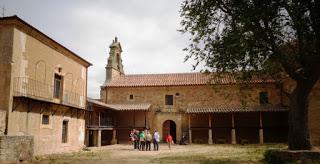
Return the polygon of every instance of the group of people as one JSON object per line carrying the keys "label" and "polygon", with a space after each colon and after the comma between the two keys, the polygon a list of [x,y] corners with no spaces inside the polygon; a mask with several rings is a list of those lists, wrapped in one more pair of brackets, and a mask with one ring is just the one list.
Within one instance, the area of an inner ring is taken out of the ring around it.
{"label": "group of people", "polygon": [[[147,129],[140,131],[136,129],[134,129],[130,131],[130,140],[133,144],[133,146],[135,150],[146,151],[151,151],[151,141],[153,144],[153,150],[158,151],[159,149],[160,135],[158,131],[156,129],[153,134],[153,135],[151,134],[149,129]],[[171,145],[173,142],[172,137],[169,133],[168,136],[167,135],[166,140],[169,146],[169,149],[171,149]]]}

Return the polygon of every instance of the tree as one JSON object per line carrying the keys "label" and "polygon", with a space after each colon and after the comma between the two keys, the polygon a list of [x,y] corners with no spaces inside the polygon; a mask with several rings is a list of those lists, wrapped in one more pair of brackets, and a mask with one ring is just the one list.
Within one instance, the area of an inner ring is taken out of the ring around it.
{"label": "tree", "polygon": [[310,149],[311,145],[309,136],[308,119],[308,97],[313,87],[320,78],[320,0],[236,0],[185,0],[182,4],[180,12],[182,19],[181,24],[182,28],[180,32],[189,34],[191,43],[186,49],[189,55],[186,56],[186,60],[191,59],[196,61],[196,66],[203,61],[207,70],[211,72],[242,72],[247,73],[258,72],[271,75],[275,78],[279,78],[281,73],[285,73],[291,77],[296,83],[294,90],[288,94],[290,102],[289,121],[289,130],[288,137],[289,149],[296,150]]}

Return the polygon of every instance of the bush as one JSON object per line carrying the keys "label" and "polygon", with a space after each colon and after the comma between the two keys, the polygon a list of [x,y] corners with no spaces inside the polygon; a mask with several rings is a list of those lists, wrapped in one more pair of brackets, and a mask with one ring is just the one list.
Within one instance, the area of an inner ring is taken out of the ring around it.
{"label": "bush", "polygon": [[264,152],[264,156],[263,163],[266,164],[282,164],[289,163],[285,161],[278,156],[276,151],[272,149],[269,149]]}

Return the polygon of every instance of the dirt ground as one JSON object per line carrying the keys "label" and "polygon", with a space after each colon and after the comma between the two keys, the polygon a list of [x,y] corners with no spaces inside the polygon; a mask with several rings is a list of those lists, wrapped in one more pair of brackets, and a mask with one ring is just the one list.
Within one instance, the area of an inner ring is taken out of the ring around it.
{"label": "dirt ground", "polygon": [[87,151],[83,151],[75,153],[60,154],[36,157],[32,163],[77,163],[87,163],[91,164],[110,163],[183,163],[261,163],[262,161],[264,151],[270,148],[284,148],[285,145],[274,144],[266,145],[200,145],[196,144],[188,145],[173,145],[170,151],[166,144],[160,144],[160,148],[159,151],[135,151],[131,145],[113,145],[96,148],[91,148]]}

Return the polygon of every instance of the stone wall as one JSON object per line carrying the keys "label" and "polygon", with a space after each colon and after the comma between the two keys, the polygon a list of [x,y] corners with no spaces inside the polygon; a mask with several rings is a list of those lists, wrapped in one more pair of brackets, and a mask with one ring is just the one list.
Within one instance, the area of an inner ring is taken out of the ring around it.
{"label": "stone wall", "polygon": [[[239,86],[235,85],[205,86],[207,85],[199,86],[183,86],[161,87],[134,87],[112,88],[107,88],[105,94],[107,103],[112,104],[121,104],[148,103],[152,104],[151,108],[147,113],[147,124],[152,130],[159,130],[161,137],[164,137],[163,130],[163,123],[167,120],[171,120],[175,122],[176,126],[176,136],[178,141],[181,137],[183,132],[188,131],[188,121],[187,117],[184,113],[187,107],[212,106],[242,106],[244,101],[247,106],[255,106],[260,105],[259,98],[259,92],[268,92],[269,98],[269,103],[275,105],[281,104],[281,98],[280,90],[273,84],[261,84],[257,85],[251,85],[247,88],[240,91]],[[126,114],[121,114],[122,116],[118,118],[117,125],[124,125],[133,126],[132,121],[132,113],[126,112]],[[173,105],[165,105],[165,95],[173,95]],[[193,119],[192,124],[200,124],[203,126],[207,125],[208,121],[202,119],[198,121]],[[138,121],[144,121],[144,115],[136,113],[136,121],[135,126],[138,126]],[[129,95],[133,95],[133,99],[129,99]],[[124,136],[128,137],[128,129]]]}
{"label": "stone wall", "polygon": [[4,163],[9,162],[7,163],[16,162],[29,161],[33,159],[34,145],[33,136],[6,136],[2,135],[4,136],[0,136],[0,163]]}
{"label": "stone wall", "polygon": [[6,111],[0,110],[0,135],[3,135],[5,133],[6,125]]}
{"label": "stone wall", "polygon": [[[23,103],[19,104],[17,108],[11,113],[11,121],[16,123],[11,125],[12,127],[11,133],[8,135],[30,135],[34,136],[34,154],[39,155],[59,153],[68,152],[72,152],[81,150],[84,145],[85,125],[84,112],[81,110],[60,105],[54,105],[46,103],[42,103],[34,101],[30,101],[30,105],[32,108],[30,112],[26,112],[28,107],[27,103]],[[63,120],[68,122],[67,142],[65,143],[62,142],[62,130]],[[42,123],[42,115],[49,115],[49,122],[47,125]],[[24,102],[15,98],[13,102],[19,101]],[[45,109],[42,107],[46,107]]]}

